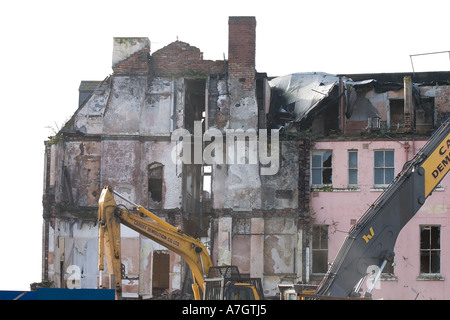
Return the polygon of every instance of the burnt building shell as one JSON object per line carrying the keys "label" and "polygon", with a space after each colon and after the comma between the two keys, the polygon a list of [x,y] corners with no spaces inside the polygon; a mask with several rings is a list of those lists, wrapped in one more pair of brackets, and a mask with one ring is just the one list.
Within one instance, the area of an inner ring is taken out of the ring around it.
{"label": "burnt building shell", "polygon": [[[265,113],[270,93],[266,74],[255,72],[255,41],[256,21],[254,17],[229,17],[230,36],[229,59],[218,61],[203,60],[203,55],[199,49],[184,42],[176,41],[153,53],[150,49],[150,41],[145,38],[113,38],[113,73],[102,81],[94,82],[83,81],[80,85],[79,107],[60,131],[46,142],[45,186],[43,199],[44,207],[45,242],[43,264],[43,279],[51,281],[58,287],[64,287],[67,276],[66,271],[69,265],[80,265],[84,271],[81,287],[94,287],[98,285],[95,252],[97,200],[102,186],[109,185],[194,237],[198,237],[208,244],[215,265],[234,264],[239,266],[241,273],[263,278],[267,295],[275,295],[276,283],[287,274],[293,279],[300,274],[299,254],[292,255],[298,236],[298,184],[296,179],[289,179],[292,175],[297,176],[297,143],[293,141],[280,141],[281,158],[279,170],[271,177],[260,176],[260,164],[225,164],[206,166],[202,164],[182,164],[172,161],[172,153],[177,145],[171,141],[172,132],[181,128],[193,134],[196,120],[203,123],[202,132],[211,127],[225,134],[227,129],[266,129]],[[187,290],[190,279],[186,275],[186,266],[177,255],[125,228],[122,244],[124,271],[123,287],[126,298],[150,298],[164,291]],[[167,252],[170,261],[158,258],[160,252]],[[264,245],[266,237],[271,240]]]}
{"label": "burnt building shell", "polygon": [[[334,75],[316,72],[310,73],[298,73],[270,79],[271,99],[268,116],[269,127],[282,128],[294,125],[302,131],[319,127],[319,135],[327,135],[340,132],[344,134],[370,132],[378,129],[384,132],[425,132],[432,129],[449,115],[444,106],[439,103],[435,106],[435,98],[446,100],[447,94],[444,90],[436,88],[445,88],[450,82],[450,72],[381,74]],[[407,89],[410,93],[411,99],[405,107],[405,93]]]}

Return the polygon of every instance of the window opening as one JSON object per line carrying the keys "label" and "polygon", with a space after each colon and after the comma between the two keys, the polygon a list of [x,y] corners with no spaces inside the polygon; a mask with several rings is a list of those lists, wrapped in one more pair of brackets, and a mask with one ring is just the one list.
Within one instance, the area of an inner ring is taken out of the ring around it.
{"label": "window opening", "polygon": [[161,203],[163,194],[163,165],[159,163],[154,163],[149,166],[148,171],[148,192],[150,203]]}
{"label": "window opening", "polygon": [[416,126],[418,130],[423,131],[432,129],[435,124],[436,115],[434,114],[437,112],[435,109],[434,97],[421,97],[420,100],[419,106],[416,108],[415,113]]}
{"label": "window opening", "polygon": [[349,150],[348,153],[348,184],[350,187],[354,187],[358,185],[358,151],[356,150]]}
{"label": "window opening", "polygon": [[420,226],[420,272],[423,274],[436,274],[440,273],[440,257],[441,253],[440,242],[440,226]]}
{"label": "window opening", "polygon": [[203,168],[203,199],[210,199],[211,197],[211,191],[212,187],[211,186],[212,182],[211,178],[212,170],[212,166],[208,165],[204,165]]}
{"label": "window opening", "polygon": [[374,185],[380,187],[384,187],[390,184],[394,178],[394,150],[379,150],[374,152]]}
{"label": "window opening", "polygon": [[326,273],[328,269],[328,225],[317,225],[313,226],[312,239],[312,273]]}
{"label": "window opening", "polygon": [[332,151],[314,151],[312,158],[312,184],[317,186],[332,185]]}
{"label": "window opening", "polygon": [[394,130],[400,127],[404,127],[404,99],[390,99],[389,101],[390,123],[391,129]]}

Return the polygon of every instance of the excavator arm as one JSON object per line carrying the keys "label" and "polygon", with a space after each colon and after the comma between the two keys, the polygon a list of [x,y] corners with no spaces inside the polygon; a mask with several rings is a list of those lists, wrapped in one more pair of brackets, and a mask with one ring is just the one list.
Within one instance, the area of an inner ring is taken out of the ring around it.
{"label": "excavator arm", "polygon": [[[390,185],[361,218],[348,234],[334,261],[315,293],[317,296],[348,297],[358,295],[360,288],[369,272],[372,266],[379,266],[378,271],[373,282],[374,285],[387,262],[393,260],[395,242],[401,230],[423,205],[428,197],[450,169],[450,119],[447,119],[433,135],[427,143],[416,155],[413,159],[405,164],[402,170]],[[373,286],[365,293],[370,297]]]}
{"label": "excavator arm", "polygon": [[[104,271],[104,264],[105,252],[108,269],[110,276],[110,287],[116,289],[116,298],[121,299],[121,275],[120,224],[123,224],[150,239],[158,243],[181,256],[190,267],[194,281],[192,287],[196,301],[200,299],[200,292],[204,287],[204,279],[212,265],[212,262],[206,248],[202,242],[187,235],[177,228],[169,224],[141,206],[137,205],[109,187],[105,187],[102,192],[99,201],[99,210],[98,214],[99,226],[99,257],[98,266],[100,271]],[[137,213],[130,212],[126,207],[117,205],[113,195],[118,196],[132,205],[141,213],[152,219],[150,220],[141,216]]]}

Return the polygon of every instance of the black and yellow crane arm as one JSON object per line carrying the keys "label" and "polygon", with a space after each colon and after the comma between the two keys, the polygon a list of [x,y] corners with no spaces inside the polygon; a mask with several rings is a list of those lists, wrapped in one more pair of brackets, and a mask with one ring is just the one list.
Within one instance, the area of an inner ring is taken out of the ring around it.
{"label": "black and yellow crane arm", "polygon": [[[422,149],[417,153],[413,159],[405,164],[402,171],[397,175],[395,179],[352,228],[346,238],[330,268],[316,291],[316,295],[321,296],[341,297],[345,298],[359,293],[360,287],[368,273],[371,266],[379,266],[374,283],[386,264],[393,259],[395,242],[401,230],[423,205],[434,189],[442,180],[450,169],[450,118],[437,129],[437,130]],[[371,288],[368,289],[368,297],[371,293]]]}

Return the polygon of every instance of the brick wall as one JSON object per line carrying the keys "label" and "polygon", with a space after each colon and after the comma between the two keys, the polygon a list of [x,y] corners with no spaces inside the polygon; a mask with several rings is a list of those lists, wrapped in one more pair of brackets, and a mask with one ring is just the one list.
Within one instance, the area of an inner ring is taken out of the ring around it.
{"label": "brick wall", "polygon": [[198,48],[181,41],[176,41],[153,53],[152,57],[151,70],[152,74],[158,76],[204,76],[208,74],[222,74],[226,73],[226,61],[221,61],[203,60],[203,53]]}
{"label": "brick wall", "polygon": [[148,74],[149,70],[149,63],[150,49],[146,48],[138,51],[126,59],[120,62],[113,66],[113,72],[118,75],[144,75]]}
{"label": "brick wall", "polygon": [[256,37],[256,21],[255,17],[229,17],[229,28],[228,51],[228,70],[230,78],[237,78],[242,84],[245,90],[254,89],[255,85],[255,59]]}
{"label": "brick wall", "polygon": [[255,17],[229,17],[229,39],[228,62],[223,60],[221,61],[203,60],[203,53],[197,48],[181,41],[176,41],[157,51],[150,56],[150,48],[145,48],[136,52],[127,58],[113,66],[113,70],[115,74],[132,75],[140,75],[151,74],[157,76],[205,76],[209,74],[224,74],[228,72],[230,78],[236,79],[241,83],[244,90],[255,90],[255,66],[256,22]]}

